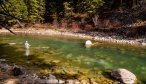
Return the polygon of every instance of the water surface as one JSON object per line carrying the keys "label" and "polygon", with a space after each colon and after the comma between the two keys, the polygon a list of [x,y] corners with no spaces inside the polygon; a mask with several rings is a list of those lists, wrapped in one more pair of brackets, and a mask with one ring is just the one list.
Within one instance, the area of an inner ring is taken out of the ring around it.
{"label": "water surface", "polygon": [[[16,35],[0,35],[0,45],[1,43],[0,50],[0,54],[1,58],[13,59],[12,63],[13,63],[17,62],[18,64],[23,62],[24,64],[28,62],[26,59],[29,57],[31,60],[31,62],[37,61],[32,59],[39,59],[38,62],[41,62],[48,63],[53,60],[59,60],[61,65],[65,65],[67,64],[76,67],[81,68],[96,69],[94,68],[103,69],[126,68],[135,74],[136,74],[137,77],[144,81],[146,80],[146,48],[142,47],[133,47],[125,45],[120,45],[104,43],[100,42],[97,46],[90,48],[85,48],[84,45],[85,40],[69,38],[61,38],[57,37],[45,36],[20,35],[14,36]],[[26,40],[30,43],[31,47],[30,48],[30,56],[25,56],[25,52],[24,43]],[[6,45],[9,43],[16,43],[16,45],[10,46]],[[28,64],[27,66],[32,66]],[[30,57],[32,56],[33,58]]]}

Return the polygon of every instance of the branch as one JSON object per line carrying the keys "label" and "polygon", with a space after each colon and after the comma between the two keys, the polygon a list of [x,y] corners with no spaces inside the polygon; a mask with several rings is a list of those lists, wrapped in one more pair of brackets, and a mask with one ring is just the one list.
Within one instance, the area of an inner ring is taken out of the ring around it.
{"label": "branch", "polygon": [[0,25],[0,27],[4,27],[5,29],[9,31],[13,34],[16,35],[16,33],[15,33],[11,30],[5,25],[4,26],[1,22]]}

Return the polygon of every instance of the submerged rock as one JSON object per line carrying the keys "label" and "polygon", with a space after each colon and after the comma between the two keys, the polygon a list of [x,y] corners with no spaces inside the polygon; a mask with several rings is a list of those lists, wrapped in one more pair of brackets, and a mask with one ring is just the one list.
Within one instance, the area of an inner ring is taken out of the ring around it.
{"label": "submerged rock", "polygon": [[55,60],[51,61],[52,64],[56,64],[60,63],[60,60]]}
{"label": "submerged rock", "polygon": [[111,76],[112,76],[117,79],[120,80],[125,84],[134,84],[136,81],[137,80],[135,75],[131,72],[125,69],[116,69],[111,72]]}
{"label": "submerged rock", "polygon": [[16,45],[16,43],[7,43],[11,46]]}
{"label": "submerged rock", "polygon": [[92,42],[89,40],[88,39],[85,43],[85,47],[87,47],[87,48],[92,46]]}

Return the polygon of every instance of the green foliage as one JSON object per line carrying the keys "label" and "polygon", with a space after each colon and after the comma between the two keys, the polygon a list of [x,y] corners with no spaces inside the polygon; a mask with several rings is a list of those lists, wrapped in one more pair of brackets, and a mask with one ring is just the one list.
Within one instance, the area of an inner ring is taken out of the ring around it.
{"label": "green foliage", "polygon": [[[16,22],[16,19],[19,19],[23,21],[33,22],[42,21],[46,18],[49,18],[47,17],[44,18],[44,16],[46,12],[50,12],[50,15],[58,15],[56,16],[63,14],[61,15],[67,16],[65,15],[70,14],[74,12],[75,11],[77,11],[79,13],[87,13],[92,14],[96,12],[97,7],[98,7],[103,4],[103,1],[101,0],[81,0],[83,1],[78,0],[75,4],[75,1],[71,0],[64,1],[64,0],[59,1],[55,0],[56,1],[39,0],[3,0],[3,2],[0,7],[1,7],[0,12],[1,10],[3,14],[4,13],[5,16],[2,16],[3,18],[4,19],[11,23],[12,22]],[[50,6],[49,10],[50,11],[46,10],[46,2],[48,2],[47,6]]]}
{"label": "green foliage", "polygon": [[43,20],[45,20],[43,18],[45,11],[45,5],[44,0],[30,0],[27,2],[28,16],[28,20],[32,22]]}
{"label": "green foliage", "polygon": [[73,7],[72,7],[70,2],[64,2],[63,4],[64,6],[65,16],[70,15],[72,12],[73,14]]}
{"label": "green foliage", "polygon": [[77,8],[79,8],[79,12],[80,11],[84,13],[87,13],[92,14],[96,13],[96,11],[98,7],[103,5],[104,1],[102,0],[81,0],[83,1],[79,1],[77,5]]}
{"label": "green foliage", "polygon": [[9,23],[12,23],[17,21],[15,20],[27,21],[31,22],[40,21],[44,20],[45,8],[45,0],[26,0],[28,1],[24,0],[4,0],[0,6],[1,20],[6,21]]}
{"label": "green foliage", "polygon": [[115,9],[126,4],[126,6],[127,8],[130,4],[132,8],[136,6],[133,6],[132,2],[136,4],[139,4],[141,0],[140,1],[136,0],[132,0],[126,1],[121,0],[121,2],[114,0],[79,0],[0,0],[0,21],[4,21],[10,23],[16,22],[16,20],[20,20],[24,22],[33,22],[33,23],[56,18],[59,19],[64,18],[64,16],[66,16],[74,14],[89,14],[93,15],[97,13],[98,12],[97,9],[98,8],[102,6],[103,9],[108,9],[110,10]]}
{"label": "green foliage", "polygon": [[8,1],[3,1],[3,2],[0,7],[0,11],[5,14],[5,16],[3,15],[5,18],[2,19],[4,20],[8,20],[8,22],[16,22],[16,18],[26,20],[27,18],[27,14],[28,14],[26,5],[25,4],[22,0],[6,0]]}

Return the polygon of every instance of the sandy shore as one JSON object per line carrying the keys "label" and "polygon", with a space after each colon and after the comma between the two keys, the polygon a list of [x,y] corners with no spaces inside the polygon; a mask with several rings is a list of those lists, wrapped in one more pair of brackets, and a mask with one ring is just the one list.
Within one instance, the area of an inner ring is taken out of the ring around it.
{"label": "sandy shore", "polygon": [[[105,36],[107,37],[100,35],[94,35],[94,36],[86,34],[87,33],[79,33],[67,32],[63,32],[51,29],[41,29],[30,28],[26,29],[13,29],[11,30],[17,34],[18,33],[32,34],[39,35],[43,35],[58,36],[73,37],[73,38],[86,39],[97,41],[114,42],[113,43],[125,44],[134,45],[146,46],[146,38],[142,39],[131,39],[133,40],[125,39],[121,39],[113,38],[110,36]],[[8,30],[4,29],[0,29],[0,33],[10,33]]]}

